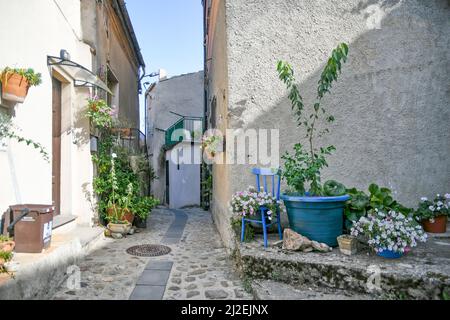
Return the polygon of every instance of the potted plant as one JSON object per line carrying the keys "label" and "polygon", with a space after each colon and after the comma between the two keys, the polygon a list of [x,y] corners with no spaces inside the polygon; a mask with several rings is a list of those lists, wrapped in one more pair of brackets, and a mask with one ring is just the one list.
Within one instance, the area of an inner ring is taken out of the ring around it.
{"label": "potted plant", "polygon": [[146,228],[147,226],[147,219],[151,212],[151,210],[159,204],[159,200],[151,196],[147,197],[140,197],[136,200],[134,205],[133,206],[133,211],[135,215],[135,226],[139,228]]}
{"label": "potted plant", "polygon": [[258,192],[255,187],[250,186],[244,191],[240,191],[235,193],[232,197],[230,203],[230,207],[231,211],[241,217],[251,218],[257,220],[261,220],[261,216],[260,207],[264,207],[268,209],[266,212],[266,217],[268,224],[273,219],[273,215],[275,214],[277,209],[277,205],[281,205],[281,202],[276,200],[274,196],[268,193],[264,192],[263,188]]}
{"label": "potted plant", "polygon": [[422,227],[411,217],[406,216],[400,212],[390,211],[386,213],[376,209],[366,216],[362,217],[352,226],[351,235],[357,237],[362,235],[368,238],[368,245],[374,249],[377,255],[386,258],[392,259],[402,257],[405,252],[417,246],[417,242],[426,242],[427,236]]}
{"label": "potted plant", "polygon": [[201,149],[203,150],[209,160],[210,160],[214,159],[216,155],[220,152],[222,152],[223,144],[223,137],[220,135],[210,135],[208,136],[204,136],[202,139]]}
{"label": "potted plant", "polygon": [[37,86],[42,83],[41,74],[39,73],[35,73],[33,69],[15,68],[5,67],[0,73],[0,81],[2,84],[2,95],[3,99],[19,103],[23,103],[27,95],[29,87],[33,86]]}
{"label": "potted plant", "polygon": [[421,222],[426,232],[433,233],[445,233],[447,229],[448,216],[450,211],[450,194],[446,194],[445,196],[438,195],[431,201],[426,198],[427,197],[422,198],[418,208],[415,213],[415,216],[418,221]]}
{"label": "potted plant", "polygon": [[393,198],[392,191],[385,187],[381,187],[373,183],[368,188],[369,193],[368,194],[355,188],[347,189],[347,193],[350,197],[345,206],[344,212],[346,220],[345,221],[345,228],[349,231],[353,223],[357,222],[360,218],[377,209],[384,212],[388,212],[392,210],[403,214],[408,217],[413,211],[413,209],[405,207]]}
{"label": "potted plant", "polygon": [[13,256],[13,252],[15,245],[14,241],[10,238],[6,236],[0,235],[0,273],[8,272],[7,267],[7,263],[11,260]]}
{"label": "potted plant", "polygon": [[[282,157],[285,161],[283,176],[291,190],[281,196],[285,204],[291,229],[313,240],[332,246],[337,246],[337,237],[343,233],[343,211],[346,201],[350,198],[345,192],[345,187],[334,181],[327,182],[325,189],[321,183],[321,170],[327,166],[326,156],[330,155],[335,150],[334,146],[316,148],[316,139],[329,132],[327,128],[318,131],[319,122],[332,123],[335,118],[326,111],[321,104],[323,97],[330,92],[332,83],[337,80],[342,64],[346,61],[348,53],[348,46],[342,42],[332,53],[322,73],[318,83],[317,100],[310,108],[306,109],[294,76],[293,68],[287,62],[279,61],[277,67],[280,80],[285,83],[289,92],[288,96],[297,119],[298,126],[305,128],[308,145],[308,150],[299,142],[294,147],[294,155],[286,154]],[[310,190],[306,192],[307,182]]]}
{"label": "potted plant", "polygon": [[130,189],[130,183],[128,186],[127,194],[121,197],[117,193],[119,189],[116,175],[115,170],[115,159],[117,155],[113,153],[111,158],[111,162],[110,183],[112,187],[112,193],[108,205],[108,216],[106,217],[109,222],[107,226],[110,231],[114,233],[119,233],[123,235],[127,235],[131,228],[131,223],[124,219],[127,210],[129,210],[130,203],[130,199],[132,195],[132,186]]}
{"label": "potted plant", "polygon": [[87,111],[86,112],[87,117],[91,120],[95,127],[102,128],[110,128],[112,124],[112,115],[113,111],[111,107],[106,103],[106,101],[95,96],[95,97],[88,99]]}
{"label": "potted plant", "polygon": [[0,251],[7,252],[11,252],[13,251],[15,246],[15,242],[10,238],[6,236],[0,235]]}

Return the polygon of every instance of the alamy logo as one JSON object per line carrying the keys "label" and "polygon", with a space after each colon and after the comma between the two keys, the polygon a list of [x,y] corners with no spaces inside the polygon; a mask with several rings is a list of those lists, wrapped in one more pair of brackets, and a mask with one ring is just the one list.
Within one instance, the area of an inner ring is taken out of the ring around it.
{"label": "alamy logo", "polygon": [[381,269],[379,266],[375,265],[372,265],[368,266],[367,271],[370,275],[367,280],[366,284],[369,291],[380,291],[381,289]]}
{"label": "alamy logo", "polygon": [[79,290],[81,287],[81,272],[79,267],[75,265],[74,265],[67,267],[67,273],[69,276],[67,280],[67,288],[70,290]]}

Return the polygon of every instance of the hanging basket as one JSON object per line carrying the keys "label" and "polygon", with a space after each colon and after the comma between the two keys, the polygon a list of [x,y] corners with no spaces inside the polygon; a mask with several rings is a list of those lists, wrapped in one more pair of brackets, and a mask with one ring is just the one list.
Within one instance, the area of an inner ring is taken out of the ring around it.
{"label": "hanging basket", "polygon": [[18,103],[23,103],[28,93],[29,84],[26,78],[16,73],[12,73],[4,76],[0,79],[2,83],[2,99]]}

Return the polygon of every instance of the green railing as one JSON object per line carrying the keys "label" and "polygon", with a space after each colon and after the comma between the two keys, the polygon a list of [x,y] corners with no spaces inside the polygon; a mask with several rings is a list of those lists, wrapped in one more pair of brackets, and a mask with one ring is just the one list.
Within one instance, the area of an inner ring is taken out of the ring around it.
{"label": "green railing", "polygon": [[193,141],[197,142],[201,141],[201,137],[203,132],[203,118],[195,117],[183,117],[178,121],[166,130],[165,137],[165,146],[169,148],[185,140]]}

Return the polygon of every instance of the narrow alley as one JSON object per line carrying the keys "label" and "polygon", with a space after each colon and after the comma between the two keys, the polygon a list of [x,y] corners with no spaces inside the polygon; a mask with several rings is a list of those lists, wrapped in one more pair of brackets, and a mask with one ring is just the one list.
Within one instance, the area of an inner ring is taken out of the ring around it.
{"label": "narrow alley", "polygon": [[[115,240],[111,238],[102,239],[97,249],[90,254],[78,265],[81,277],[81,289],[75,290],[70,288],[70,276],[61,286],[52,299],[86,300],[95,299],[130,299],[134,300],[185,299],[252,299],[251,295],[244,290],[243,284],[234,270],[232,263],[223,246],[209,213],[198,208],[192,208],[183,210],[159,208],[153,210],[147,222],[148,227],[140,232],[125,239]],[[172,251],[166,255],[153,257],[141,257],[128,254],[126,250],[131,247],[144,244],[159,244],[168,246]]]}

